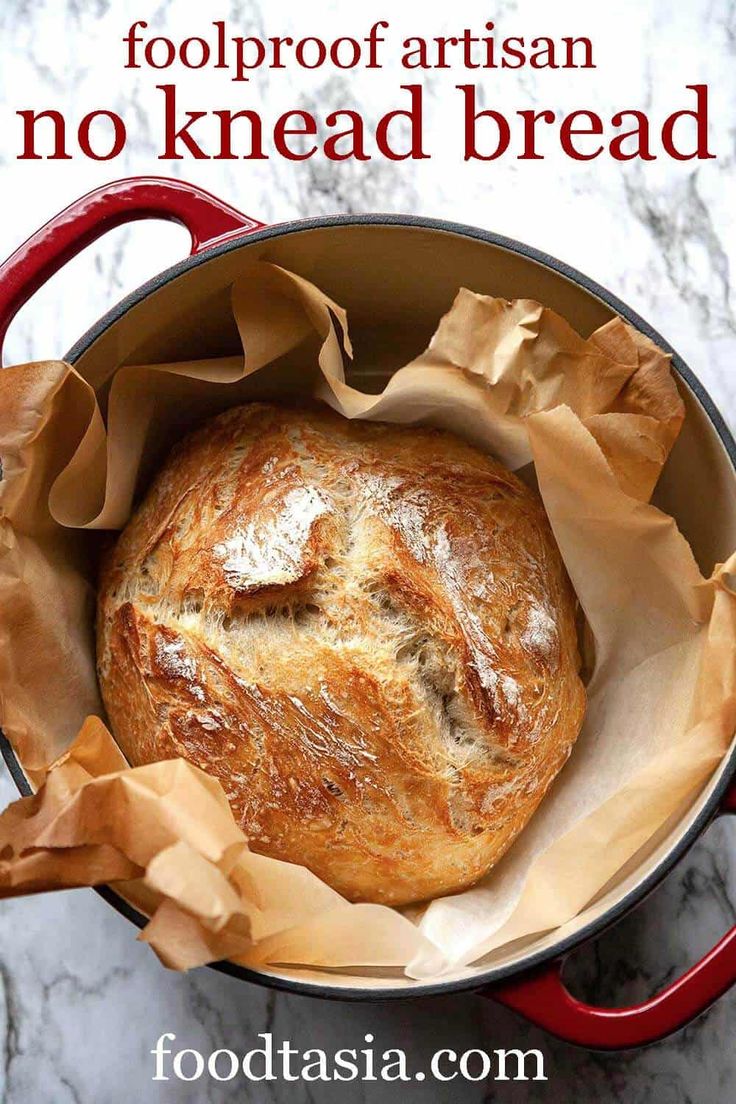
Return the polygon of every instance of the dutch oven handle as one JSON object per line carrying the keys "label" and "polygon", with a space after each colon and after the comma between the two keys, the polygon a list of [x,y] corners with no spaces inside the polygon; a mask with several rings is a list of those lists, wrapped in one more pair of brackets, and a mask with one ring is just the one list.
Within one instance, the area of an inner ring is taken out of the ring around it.
{"label": "dutch oven handle", "polygon": [[[592,1049],[619,1050],[643,1046],[660,1040],[682,1028],[703,1012],[736,982],[736,924],[708,953],[681,977],[652,998],[640,1004],[621,1008],[604,1008],[592,1006],[578,1000],[569,993],[562,979],[563,958],[519,978],[482,991],[482,995],[489,997],[518,1012],[528,1020],[563,1040]],[[732,783],[717,814],[736,814],[736,783]]]}
{"label": "dutch oven handle", "polygon": [[224,239],[258,229],[262,224],[231,207],[199,187],[172,179],[149,177],[139,177],[117,181],[88,193],[54,217],[17,249],[0,267],[0,364],[2,364],[2,346],[10,323],[20,309],[36,290],[70,259],[109,230],[126,223],[143,219],[158,218],[181,223],[191,234],[191,253],[195,254]]}

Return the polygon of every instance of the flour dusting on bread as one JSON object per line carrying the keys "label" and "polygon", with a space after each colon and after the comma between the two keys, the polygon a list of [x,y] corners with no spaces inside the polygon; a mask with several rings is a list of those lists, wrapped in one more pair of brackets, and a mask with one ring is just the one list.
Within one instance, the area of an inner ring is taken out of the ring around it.
{"label": "flour dusting on bread", "polygon": [[[250,521],[242,528],[238,528],[230,537],[214,546],[214,553],[221,561],[226,580],[236,590],[249,590],[268,585],[282,584],[294,577],[301,561],[303,550],[315,520],[330,510],[329,505],[319,492],[311,486],[293,487],[276,503],[271,516]],[[272,470],[267,463],[262,470],[267,474]]]}

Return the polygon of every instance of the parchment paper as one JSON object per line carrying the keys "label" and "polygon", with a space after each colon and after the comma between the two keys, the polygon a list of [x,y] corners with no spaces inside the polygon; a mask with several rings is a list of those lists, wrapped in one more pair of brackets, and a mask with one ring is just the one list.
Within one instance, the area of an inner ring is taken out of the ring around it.
{"label": "parchment paper", "polygon": [[[2,726],[38,792],[0,814],[0,895],[112,882],[152,918],[143,935],[165,964],[180,970],[224,956],[252,965],[320,968],[431,977],[475,961],[514,940],[554,928],[573,919],[707,778],[721,759],[736,726],[736,597],[731,589],[736,557],[705,581],[674,521],[648,503],[685,413],[664,353],[618,318],[584,340],[552,311],[526,299],[510,302],[461,289],[427,349],[394,375],[381,395],[363,395],[346,382],[342,353],[352,354],[343,310],[298,275],[261,261],[245,270],[233,289],[233,308],[245,356],[117,369],[100,396],[69,364],[48,361],[0,372],[0,550],[0,693]],[[94,674],[93,620],[95,565],[103,530],[122,527],[165,446],[203,418],[268,388],[285,356],[303,356],[304,372],[292,375],[287,400],[322,399],[347,417],[437,425],[454,431],[528,476],[530,463],[587,623],[588,711],[572,757],[526,830],[495,869],[472,890],[400,912],[380,905],[351,905],[303,868],[250,853],[218,784],[182,759],[130,770],[105,726]]]}

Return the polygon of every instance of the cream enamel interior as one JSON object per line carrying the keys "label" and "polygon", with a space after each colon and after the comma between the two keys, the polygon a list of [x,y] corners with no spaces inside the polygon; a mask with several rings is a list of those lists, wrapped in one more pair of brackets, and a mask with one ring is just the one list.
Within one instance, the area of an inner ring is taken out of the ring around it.
{"label": "cream enamel interior", "polygon": [[[584,336],[611,318],[613,310],[588,290],[554,270],[509,249],[448,230],[383,224],[319,226],[306,225],[295,232],[242,245],[184,272],[149,295],[106,329],[76,361],[76,368],[101,390],[112,367],[122,363],[164,362],[239,352],[240,346],[229,306],[229,288],[246,259],[266,258],[308,278],[347,309],[356,357],[348,378],[363,390],[378,391],[392,371],[424,348],[460,285],[488,294],[536,299],[558,311]],[[685,427],[666,468],[656,495],[657,503],[676,518],[706,573],[736,547],[736,482],[733,465],[707,414],[686,383],[679,381],[688,412]],[[477,976],[493,967],[521,964],[530,954],[549,949],[616,906],[651,874],[693,824],[726,768],[725,764],[693,803],[669,823],[658,839],[650,843],[593,904],[565,928],[495,953],[492,958],[442,980]],[[370,978],[310,970],[280,974],[309,987],[422,988],[404,977]],[[283,374],[275,373],[270,397],[275,399],[293,369],[286,363]],[[708,496],[697,492],[704,484],[710,488]],[[248,396],[240,390],[239,402]]]}

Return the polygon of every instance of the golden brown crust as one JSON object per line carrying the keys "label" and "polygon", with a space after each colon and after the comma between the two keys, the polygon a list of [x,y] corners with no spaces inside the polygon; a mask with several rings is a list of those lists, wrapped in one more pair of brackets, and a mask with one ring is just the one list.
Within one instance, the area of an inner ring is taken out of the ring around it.
{"label": "golden brown crust", "polygon": [[98,608],[98,665],[102,693],[116,737],[133,765],[181,754],[218,777],[254,850],[305,865],[350,899],[399,904],[449,893],[472,884],[495,863],[527,822],[575,743],[586,700],[578,672],[573,595],[539,498],[498,463],[444,432],[346,420],[326,411],[306,413],[253,404],[234,409],[210,422],[176,448],[103,567]]}

